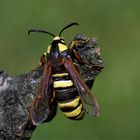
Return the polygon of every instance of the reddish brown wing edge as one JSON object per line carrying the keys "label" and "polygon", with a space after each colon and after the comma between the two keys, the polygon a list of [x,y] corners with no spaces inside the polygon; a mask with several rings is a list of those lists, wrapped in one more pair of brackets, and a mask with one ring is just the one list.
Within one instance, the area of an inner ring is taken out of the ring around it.
{"label": "reddish brown wing edge", "polygon": [[96,98],[93,94],[92,96],[92,93],[85,83],[83,81],[80,76],[78,71],[74,65],[71,59],[69,58],[68,57],[65,61],[64,65],[67,70],[70,74],[75,86],[76,87],[79,94],[81,98],[82,103],[86,112],[90,115],[92,115],[98,117],[99,115],[99,106],[97,102]]}
{"label": "reddish brown wing edge", "polygon": [[38,86],[36,91],[34,100],[31,106],[31,119],[33,124],[36,125],[40,124],[41,123],[48,118],[48,116],[50,112],[49,102],[48,95],[50,91],[51,93],[51,90],[49,90],[51,84],[52,84],[51,80],[52,82],[51,75],[51,66],[50,68],[49,63],[47,63],[44,65],[44,69],[41,77],[40,82]]}

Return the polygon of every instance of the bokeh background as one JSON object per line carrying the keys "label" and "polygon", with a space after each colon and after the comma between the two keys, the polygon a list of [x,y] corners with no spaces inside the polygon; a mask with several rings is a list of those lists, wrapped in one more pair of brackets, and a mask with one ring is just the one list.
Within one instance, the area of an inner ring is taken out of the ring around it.
{"label": "bokeh background", "polygon": [[140,59],[140,1],[131,0],[127,1],[108,0],[90,1],[86,0],[68,1],[60,0],[62,1],[32,1],[34,0],[26,1],[7,1],[0,1],[0,68],[12,75],[16,75],[28,72],[37,66],[41,55],[50,43],[52,39],[49,35],[39,34],[33,34],[30,36],[27,35],[27,31],[32,28],[40,28],[57,34],[63,27],[71,22],[75,21],[80,23],[80,27],[75,27],[68,30],[63,33],[64,38],[68,41],[66,41],[68,44],[77,33],[81,33],[87,36],[94,36],[98,38],[99,44],[105,65],[102,73],[96,79],[93,89],[99,101],[101,113],[99,119],[88,116],[87,115],[83,121],[72,121],[68,119],[58,110],[57,116],[49,123],[39,125],[33,134],[32,140],[102,140],[106,139],[119,140],[131,140],[140,139]]}

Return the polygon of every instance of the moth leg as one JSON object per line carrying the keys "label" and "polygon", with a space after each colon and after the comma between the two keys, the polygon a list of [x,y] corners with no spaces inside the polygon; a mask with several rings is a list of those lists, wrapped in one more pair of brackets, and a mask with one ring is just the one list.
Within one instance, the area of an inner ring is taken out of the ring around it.
{"label": "moth leg", "polygon": [[85,64],[84,60],[82,59],[80,55],[77,51],[73,49],[73,53],[75,57],[78,61],[80,64]]}

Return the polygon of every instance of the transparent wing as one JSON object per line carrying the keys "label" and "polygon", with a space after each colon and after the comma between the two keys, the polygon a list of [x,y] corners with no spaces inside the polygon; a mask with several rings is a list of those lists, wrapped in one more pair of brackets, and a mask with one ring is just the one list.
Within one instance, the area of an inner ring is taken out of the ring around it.
{"label": "transparent wing", "polygon": [[44,67],[43,73],[39,84],[36,91],[35,98],[32,104],[31,109],[31,119],[34,125],[38,125],[39,124],[48,118],[50,113],[50,108],[49,104],[50,100],[49,97],[52,93],[53,95],[53,88],[51,76],[51,66],[50,68],[48,64],[45,64]]}
{"label": "transparent wing", "polygon": [[92,93],[85,83],[84,83],[80,77],[78,70],[76,68],[73,63],[70,59],[66,59],[65,63],[64,64],[65,67],[70,74],[75,86],[76,86],[78,92],[81,98],[82,103],[86,112],[91,115],[98,116],[99,116],[99,107],[96,99],[94,95],[92,95]]}

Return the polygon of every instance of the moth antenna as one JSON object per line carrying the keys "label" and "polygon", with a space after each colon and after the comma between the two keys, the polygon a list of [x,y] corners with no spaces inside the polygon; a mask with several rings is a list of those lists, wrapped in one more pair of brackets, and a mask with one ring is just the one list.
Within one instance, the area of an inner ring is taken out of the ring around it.
{"label": "moth antenna", "polygon": [[50,35],[54,37],[55,37],[55,35],[49,32],[42,30],[36,29],[32,29],[28,31],[28,35],[30,35],[31,32],[36,32],[45,33]]}
{"label": "moth antenna", "polygon": [[59,35],[60,36],[64,30],[70,27],[76,25],[80,25],[78,23],[74,22],[72,23],[71,23],[63,28],[60,32]]}

